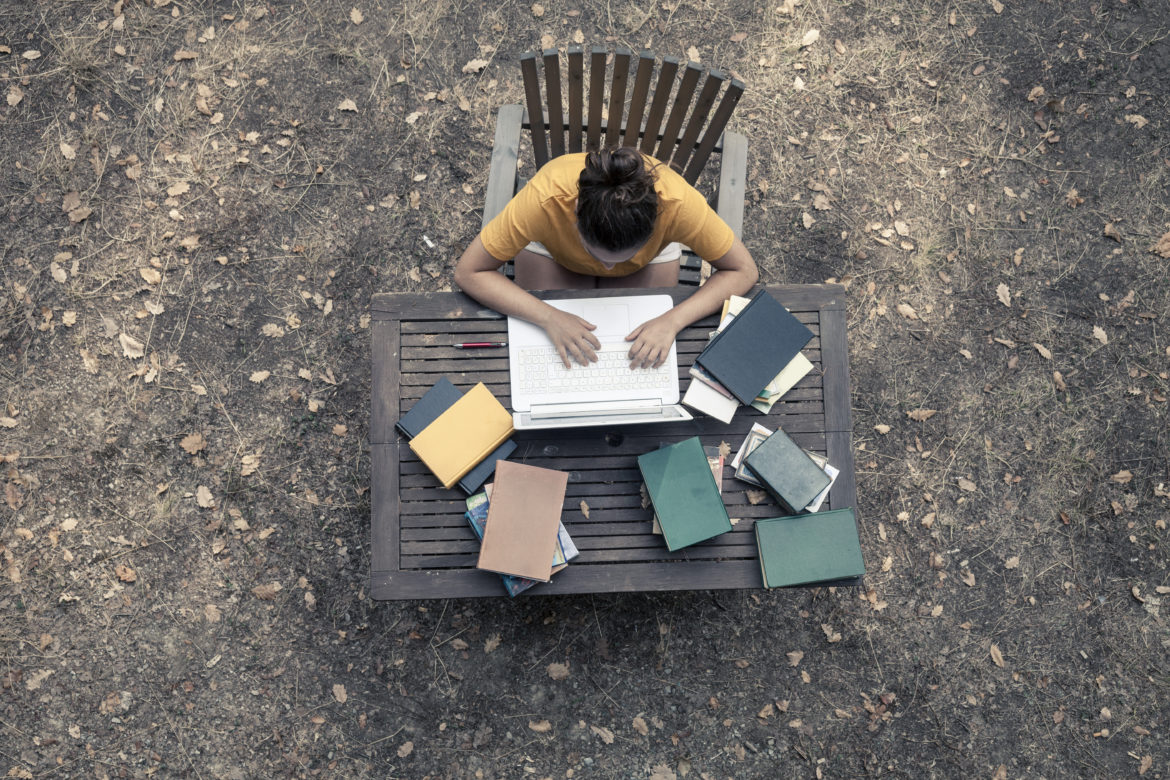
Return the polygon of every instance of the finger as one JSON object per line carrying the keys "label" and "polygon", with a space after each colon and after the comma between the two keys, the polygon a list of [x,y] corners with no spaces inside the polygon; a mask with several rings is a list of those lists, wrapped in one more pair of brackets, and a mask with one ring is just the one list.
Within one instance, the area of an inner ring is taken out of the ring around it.
{"label": "finger", "polygon": [[591,333],[586,333],[582,335],[586,342],[595,349],[600,349],[601,345],[600,341],[596,336]]}
{"label": "finger", "polygon": [[599,348],[601,344],[591,345],[587,343],[579,347],[582,352],[587,358],[589,362],[596,362],[598,359],[596,354],[594,348]]}
{"label": "finger", "polygon": [[568,352],[566,348],[558,345],[556,348],[559,355],[562,361],[563,365],[566,369],[571,368],[571,364],[568,356]]}
{"label": "finger", "polygon": [[639,326],[624,338],[627,341],[632,341],[636,339],[642,330],[643,326]]}
{"label": "finger", "polygon": [[597,326],[581,317],[574,315],[578,321],[582,325],[589,330],[594,330]]}

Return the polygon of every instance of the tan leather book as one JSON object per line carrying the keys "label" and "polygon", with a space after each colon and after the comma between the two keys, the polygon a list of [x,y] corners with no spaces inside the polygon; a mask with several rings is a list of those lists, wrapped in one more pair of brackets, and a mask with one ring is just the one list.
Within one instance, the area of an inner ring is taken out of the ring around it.
{"label": "tan leather book", "polygon": [[509,461],[498,461],[477,568],[546,582],[551,579],[553,557],[569,475],[565,472],[536,467]]}
{"label": "tan leather book", "polygon": [[479,383],[455,402],[409,442],[410,447],[446,488],[450,488],[505,441],[513,432],[512,417],[483,383]]}

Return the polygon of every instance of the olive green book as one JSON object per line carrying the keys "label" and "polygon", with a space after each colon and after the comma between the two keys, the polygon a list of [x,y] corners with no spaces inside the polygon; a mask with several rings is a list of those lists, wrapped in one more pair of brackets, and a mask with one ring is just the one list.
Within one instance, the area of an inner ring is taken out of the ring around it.
{"label": "olive green book", "polygon": [[757,520],[755,528],[764,587],[768,588],[825,583],[859,577],[866,573],[853,508]]}

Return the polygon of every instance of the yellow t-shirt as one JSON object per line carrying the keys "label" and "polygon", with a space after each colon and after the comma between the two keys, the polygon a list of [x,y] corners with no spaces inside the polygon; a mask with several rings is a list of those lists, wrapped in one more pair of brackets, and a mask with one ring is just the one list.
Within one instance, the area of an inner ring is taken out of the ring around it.
{"label": "yellow t-shirt", "polygon": [[616,277],[626,276],[644,267],[671,242],[681,242],[707,261],[719,259],[729,251],[734,241],[733,231],[715,212],[700,193],[671,168],[647,157],[647,165],[652,166],[658,198],[658,215],[650,239],[634,257],[610,269],[592,257],[583,247],[576,226],[575,202],[578,192],[578,178],[585,165],[585,153],[562,155],[546,163],[529,182],[483,230],[480,237],[487,252],[502,262],[512,258],[531,241],[541,242],[560,265],[572,271],[593,276]]}

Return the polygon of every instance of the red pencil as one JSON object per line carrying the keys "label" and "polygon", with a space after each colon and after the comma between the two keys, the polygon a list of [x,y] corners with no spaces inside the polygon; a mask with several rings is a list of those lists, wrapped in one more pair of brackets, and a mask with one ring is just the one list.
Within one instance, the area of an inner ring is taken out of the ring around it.
{"label": "red pencil", "polygon": [[463,349],[480,348],[498,348],[507,346],[507,342],[467,342],[453,345],[457,348]]}

